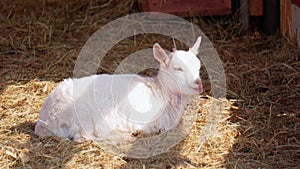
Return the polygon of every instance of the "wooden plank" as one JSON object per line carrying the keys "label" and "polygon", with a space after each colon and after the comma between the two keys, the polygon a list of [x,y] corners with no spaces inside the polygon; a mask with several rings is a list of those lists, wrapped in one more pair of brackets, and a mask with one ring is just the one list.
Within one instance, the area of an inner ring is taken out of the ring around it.
{"label": "wooden plank", "polygon": [[263,14],[263,4],[262,0],[250,0],[250,15],[253,16],[262,16]]}
{"label": "wooden plank", "polygon": [[296,39],[299,49],[300,47],[300,7],[296,6],[298,5],[292,4],[291,5],[291,30],[292,38],[295,39]]}
{"label": "wooden plank", "polygon": [[291,6],[291,0],[280,0],[280,32],[281,32],[283,36],[287,37],[289,40],[291,36],[291,10],[290,12]]}
{"label": "wooden plank", "polygon": [[184,0],[186,1],[178,0],[139,0],[138,3],[141,11],[144,12],[161,12],[180,15],[181,16],[189,16],[192,14],[205,16],[214,15],[226,15],[231,13],[231,0]]}

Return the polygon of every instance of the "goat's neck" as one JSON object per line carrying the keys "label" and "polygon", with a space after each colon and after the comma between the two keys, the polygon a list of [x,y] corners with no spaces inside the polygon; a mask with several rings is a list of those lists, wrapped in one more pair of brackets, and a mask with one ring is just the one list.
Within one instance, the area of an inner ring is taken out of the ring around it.
{"label": "goat's neck", "polygon": [[156,84],[167,97],[170,104],[174,106],[180,106],[178,105],[185,106],[187,104],[190,97],[189,96],[185,96],[178,93],[173,92],[169,87],[169,86],[164,83],[162,72],[158,72],[158,75],[154,78]]}

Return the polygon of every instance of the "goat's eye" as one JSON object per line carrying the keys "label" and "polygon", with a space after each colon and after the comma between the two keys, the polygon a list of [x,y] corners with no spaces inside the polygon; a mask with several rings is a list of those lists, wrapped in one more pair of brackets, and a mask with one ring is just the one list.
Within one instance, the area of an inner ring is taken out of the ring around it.
{"label": "goat's eye", "polygon": [[183,71],[183,69],[179,67],[178,67],[173,68],[177,71]]}

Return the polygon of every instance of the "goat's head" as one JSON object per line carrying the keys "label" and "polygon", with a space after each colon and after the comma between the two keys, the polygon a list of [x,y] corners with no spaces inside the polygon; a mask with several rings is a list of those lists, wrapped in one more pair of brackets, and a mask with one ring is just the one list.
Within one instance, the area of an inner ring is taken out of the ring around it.
{"label": "goat's head", "polygon": [[199,94],[203,91],[202,84],[199,74],[200,69],[201,65],[200,61],[197,57],[198,51],[201,41],[201,37],[199,37],[195,43],[192,48],[187,51],[179,50],[175,50],[168,54],[161,48],[159,44],[154,44],[153,49],[154,56],[160,63],[159,78],[161,82],[167,89],[176,94],[186,95],[190,95]]}

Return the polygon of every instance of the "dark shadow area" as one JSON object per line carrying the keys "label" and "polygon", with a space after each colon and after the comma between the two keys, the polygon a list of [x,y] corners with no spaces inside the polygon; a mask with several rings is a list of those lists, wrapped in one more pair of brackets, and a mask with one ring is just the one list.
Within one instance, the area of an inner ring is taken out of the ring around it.
{"label": "dark shadow area", "polygon": [[[249,168],[255,168],[259,167],[264,168],[298,168],[300,164],[299,159],[300,155],[299,138],[299,112],[295,114],[294,113],[286,114],[281,112],[273,111],[272,115],[257,111],[253,111],[253,108],[243,108],[237,111],[232,111],[232,118],[228,120],[234,123],[238,123],[239,125],[238,129],[239,133],[232,148],[226,158],[226,163],[223,165],[227,168],[240,168],[244,169]],[[261,107],[256,109],[263,108]]]}
{"label": "dark shadow area", "polygon": [[[299,71],[299,50],[295,44],[289,43],[279,36],[257,36],[254,35],[241,37],[244,39],[235,39],[238,41],[243,40],[242,44],[248,48],[236,44],[230,47],[225,50],[240,50],[235,56],[228,55],[223,59],[228,65],[226,68],[227,73],[229,94],[238,100],[234,105],[238,108],[232,110],[230,121],[239,125],[238,130],[238,135],[232,148],[226,158],[225,168],[298,168],[300,165],[299,156],[300,158],[300,128],[299,124],[300,120],[300,116],[299,105],[300,105],[299,80],[300,76]],[[239,96],[234,96],[235,92]]]}

